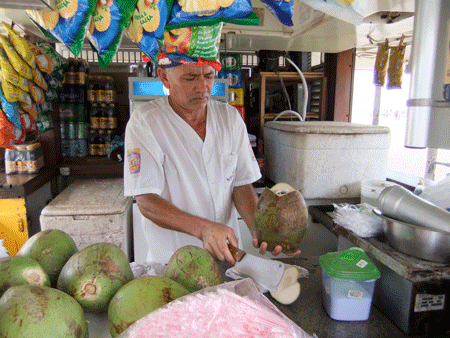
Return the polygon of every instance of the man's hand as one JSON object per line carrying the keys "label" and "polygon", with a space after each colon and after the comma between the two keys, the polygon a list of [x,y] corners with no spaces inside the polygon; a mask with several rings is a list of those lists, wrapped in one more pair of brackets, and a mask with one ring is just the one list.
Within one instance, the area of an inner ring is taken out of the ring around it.
{"label": "man's hand", "polygon": [[228,247],[228,242],[237,247],[238,245],[238,241],[236,236],[232,228],[220,223],[214,223],[212,222],[206,226],[202,227],[200,236],[200,240],[202,240],[205,251],[206,250],[217,259],[221,261],[225,260],[233,264],[236,263]]}
{"label": "man's hand", "polygon": [[[267,252],[267,248],[268,244],[266,242],[262,242],[260,246],[259,246],[258,241],[258,240],[255,234],[253,234],[253,244],[255,248],[258,248],[259,247],[259,251],[261,254],[265,254]],[[271,253],[275,256],[279,255],[282,251],[282,247],[281,245],[277,245]],[[300,254],[301,252],[302,251],[298,250],[292,254],[289,255],[291,256],[296,256]]]}

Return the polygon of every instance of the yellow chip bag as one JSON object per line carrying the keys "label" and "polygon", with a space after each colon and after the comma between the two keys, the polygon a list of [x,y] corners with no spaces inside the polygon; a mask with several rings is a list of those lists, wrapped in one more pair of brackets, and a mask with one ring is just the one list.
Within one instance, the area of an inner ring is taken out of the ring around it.
{"label": "yellow chip bag", "polygon": [[24,111],[28,113],[34,118],[36,118],[38,114],[38,110],[37,105],[35,102],[31,102],[30,104],[26,104],[22,102],[18,102],[18,106]]}
{"label": "yellow chip bag", "polygon": [[36,67],[35,57],[33,53],[30,49],[27,40],[20,36],[12,29],[11,25],[7,24],[8,23],[2,22],[7,31],[11,43],[17,52],[28,65],[33,68]]}
{"label": "yellow chip bag", "polygon": [[388,65],[389,51],[389,41],[390,40],[386,39],[384,44],[379,44],[375,62],[374,80],[374,84],[378,86],[384,86],[387,72]]}
{"label": "yellow chip bag", "polygon": [[1,86],[3,93],[5,97],[8,102],[19,102],[17,101],[23,102],[29,104],[31,104],[32,100],[29,94],[20,88],[15,86],[7,81],[1,75]]}
{"label": "yellow chip bag", "polygon": [[52,73],[55,69],[55,63],[51,57],[47,54],[45,50],[38,46],[37,45],[29,44],[29,46],[31,50],[34,54],[35,56],[36,64],[40,71],[47,73]]}
{"label": "yellow chip bag", "polygon": [[406,36],[402,35],[398,46],[392,49],[389,59],[388,74],[388,78],[387,89],[401,88],[402,84],[403,67],[405,55],[406,45],[402,43],[405,37]]}
{"label": "yellow chip bag", "polygon": [[42,74],[38,69],[34,68],[34,70],[32,67],[31,71],[33,79],[33,82],[36,84],[44,90],[48,90],[48,86]]}
{"label": "yellow chip bag", "polygon": [[34,82],[29,81],[29,90],[28,90],[31,95],[32,99],[38,104],[40,104],[44,103],[45,99],[45,95],[43,90],[38,86],[33,83]]}
{"label": "yellow chip bag", "polygon": [[9,62],[9,60],[4,60],[0,56],[0,68],[5,80],[22,89],[26,91],[28,91],[28,80],[19,75],[12,66]]}
{"label": "yellow chip bag", "polygon": [[14,48],[9,41],[7,37],[0,35],[0,42],[10,62],[16,71],[22,76],[30,80],[33,79],[31,71],[31,67],[18,55]]}

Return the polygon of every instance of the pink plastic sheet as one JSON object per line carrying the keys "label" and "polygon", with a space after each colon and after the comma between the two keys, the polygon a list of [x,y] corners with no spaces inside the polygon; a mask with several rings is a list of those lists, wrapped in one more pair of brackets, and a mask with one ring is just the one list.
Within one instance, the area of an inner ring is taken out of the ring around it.
{"label": "pink plastic sheet", "polygon": [[263,295],[259,291],[251,279],[247,278],[242,280],[234,281],[207,288],[177,299],[145,316],[136,322],[120,335],[119,338],[145,338],[149,337],[168,338],[185,338],[191,337],[204,338],[208,337],[223,338],[304,338],[313,338],[285,315]]}

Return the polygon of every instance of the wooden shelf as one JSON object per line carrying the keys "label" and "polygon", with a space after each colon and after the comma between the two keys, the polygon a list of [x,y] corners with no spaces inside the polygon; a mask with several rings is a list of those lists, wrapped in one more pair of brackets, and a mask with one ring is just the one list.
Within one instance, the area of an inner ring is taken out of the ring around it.
{"label": "wooden shelf", "polygon": [[[260,72],[253,75],[248,81],[248,91],[255,89],[259,89],[259,96],[257,104],[259,110],[258,115],[258,134],[261,139],[263,136],[264,124],[268,121],[273,120],[278,114],[266,112],[266,95],[267,85],[274,82],[279,82],[281,79],[285,82],[301,82],[302,80],[300,74],[296,72]],[[306,118],[309,120],[325,120],[326,94],[327,79],[322,72],[304,72],[303,75],[307,83],[311,86],[308,105],[310,106],[309,111],[307,111]],[[290,119],[291,117],[297,120],[295,116],[287,114],[279,118],[282,119]]]}
{"label": "wooden shelf", "polygon": [[93,175],[106,176],[104,175],[113,176],[122,176],[124,163],[116,161],[112,159],[105,157],[89,156],[85,158],[65,158],[59,166],[60,172],[64,175]]}

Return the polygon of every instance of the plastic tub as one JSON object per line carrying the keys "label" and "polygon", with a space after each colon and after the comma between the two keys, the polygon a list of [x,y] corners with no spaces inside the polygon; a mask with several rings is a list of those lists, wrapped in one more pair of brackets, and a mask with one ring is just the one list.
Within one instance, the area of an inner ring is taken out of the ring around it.
{"label": "plastic tub", "polygon": [[355,247],[341,252],[328,253],[320,257],[320,263],[322,267],[322,295],[323,305],[327,313],[332,319],[344,321],[360,321],[367,320],[369,317],[376,280],[380,277],[380,272],[362,249]]}
{"label": "plastic tub", "polygon": [[379,208],[378,198],[383,189],[390,186],[396,185],[395,183],[382,180],[362,180],[361,183],[361,203],[367,203],[375,207]]}

